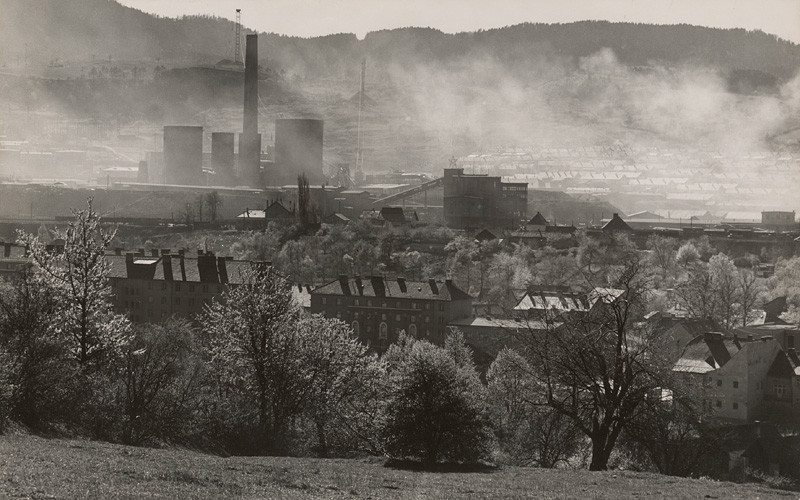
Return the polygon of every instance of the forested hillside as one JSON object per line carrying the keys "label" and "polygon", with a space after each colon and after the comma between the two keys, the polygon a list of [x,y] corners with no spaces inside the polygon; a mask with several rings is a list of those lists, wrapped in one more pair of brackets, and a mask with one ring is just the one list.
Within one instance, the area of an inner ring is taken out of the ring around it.
{"label": "forested hillside", "polygon": [[[270,65],[304,76],[338,76],[357,70],[357,62],[365,56],[379,65],[398,64],[405,67],[421,63],[461,64],[464,58],[489,57],[510,70],[523,70],[542,61],[557,61],[562,65],[577,66],[579,59],[609,47],[623,64],[632,66],[697,64],[724,70],[755,70],[783,78],[791,77],[800,65],[800,46],[762,32],[739,29],[716,29],[686,25],[663,26],[599,21],[584,21],[567,24],[524,24],[477,32],[449,34],[430,28],[407,28],[370,32],[362,41],[352,34],[338,34],[307,39],[271,34],[261,37],[261,55]],[[108,0],[4,0],[0,24],[1,55],[10,62],[27,49],[30,59],[46,61],[56,58],[64,60],[113,59],[160,59],[164,61],[214,62],[233,55],[233,23],[227,19],[194,16],[177,19],[159,18]]]}

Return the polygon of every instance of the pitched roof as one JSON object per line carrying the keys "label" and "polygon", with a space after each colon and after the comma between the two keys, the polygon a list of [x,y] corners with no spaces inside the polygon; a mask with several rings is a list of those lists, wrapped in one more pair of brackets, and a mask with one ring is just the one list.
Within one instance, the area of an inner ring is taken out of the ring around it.
{"label": "pitched roof", "polygon": [[530,219],[531,220],[527,223],[530,225],[549,225],[549,223],[542,215],[538,210],[534,217]]}
{"label": "pitched roof", "polygon": [[620,218],[618,213],[614,213],[611,220],[608,221],[602,228],[603,230],[608,231],[614,231],[612,230],[621,231],[632,231],[631,227],[623,220]]}
{"label": "pitched roof", "polygon": [[706,373],[722,367],[740,350],[740,345],[732,339],[726,339],[719,332],[703,335],[699,335],[687,344],[681,356],[673,367],[673,371],[693,373]]}
{"label": "pitched roof", "polygon": [[488,241],[492,240],[497,239],[496,235],[488,229],[484,228],[476,234],[474,239],[481,242],[484,241]]}
{"label": "pitched roof", "polygon": [[[180,256],[171,254],[170,259],[173,277],[171,281],[202,283],[198,263],[198,258],[183,257],[184,263],[183,269],[180,265]],[[242,284],[242,273],[254,264],[250,261],[226,259],[224,260],[227,277],[226,283]],[[154,257],[139,256],[134,258],[140,262],[136,265],[153,266],[151,279],[149,276],[141,279],[165,280],[165,261],[164,256]],[[125,256],[110,255],[105,257],[110,266],[109,278],[129,278]]]}
{"label": "pitched roof", "polygon": [[312,295],[338,295],[387,298],[404,298],[449,301],[456,300],[472,300],[471,296],[459,288],[450,280],[442,282],[431,279],[426,282],[418,281],[409,281],[402,278],[390,279],[378,276],[360,278],[356,277],[352,278],[344,276],[318,287],[312,291]]}

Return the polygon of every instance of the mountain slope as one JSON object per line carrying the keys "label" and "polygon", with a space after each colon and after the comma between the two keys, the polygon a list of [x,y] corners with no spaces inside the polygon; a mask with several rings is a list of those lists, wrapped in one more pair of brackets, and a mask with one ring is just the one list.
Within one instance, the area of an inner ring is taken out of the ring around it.
{"label": "mountain slope", "polygon": [[[270,34],[260,37],[260,56],[274,67],[306,76],[342,76],[343,72],[357,72],[360,59],[365,56],[381,65],[399,64],[403,66],[430,62],[458,64],[465,58],[488,57],[497,60],[510,70],[546,60],[557,60],[568,65],[578,64],[579,59],[609,47],[623,64],[634,66],[695,64],[725,70],[741,69],[762,71],[782,78],[791,77],[800,67],[800,46],[759,31],[750,32],[740,29],[716,29],[686,25],[663,26],[597,21],[585,21],[566,24],[524,24],[472,33],[446,34],[430,28],[406,28],[371,32],[361,42],[353,34],[340,34],[306,39]],[[108,0],[3,0],[0,18],[0,44],[5,61],[11,62],[24,53],[27,43],[29,60],[44,62],[57,58],[64,60],[119,59],[208,62],[232,57],[234,24],[226,19],[191,16],[178,19],[159,18]]]}

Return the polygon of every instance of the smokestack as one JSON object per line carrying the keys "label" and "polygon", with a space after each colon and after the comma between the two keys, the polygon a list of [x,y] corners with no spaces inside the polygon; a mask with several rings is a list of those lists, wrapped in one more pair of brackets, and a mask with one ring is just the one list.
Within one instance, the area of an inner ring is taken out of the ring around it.
{"label": "smokestack", "polygon": [[240,175],[243,181],[252,186],[259,185],[260,149],[260,137],[258,133],[258,35],[246,35],[246,43],[244,83],[243,133],[240,139],[239,157],[240,165]]}

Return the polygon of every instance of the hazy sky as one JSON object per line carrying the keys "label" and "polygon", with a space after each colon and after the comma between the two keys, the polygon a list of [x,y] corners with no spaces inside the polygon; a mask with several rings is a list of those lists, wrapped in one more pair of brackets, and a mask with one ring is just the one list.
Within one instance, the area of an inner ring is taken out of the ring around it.
{"label": "hazy sky", "polygon": [[800,44],[800,0],[118,0],[123,4],[148,12],[170,17],[193,14],[208,14],[233,19],[235,8],[241,8],[243,25],[254,30],[302,36],[312,36],[343,32],[354,33],[360,37],[373,30],[411,26],[429,26],[447,32],[471,31],[527,22],[559,23],[590,19],[665,24],[683,23],[716,27],[738,27],[751,30],[759,29]]}

